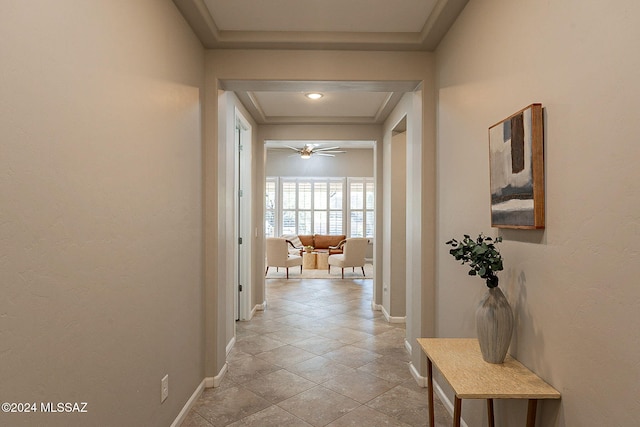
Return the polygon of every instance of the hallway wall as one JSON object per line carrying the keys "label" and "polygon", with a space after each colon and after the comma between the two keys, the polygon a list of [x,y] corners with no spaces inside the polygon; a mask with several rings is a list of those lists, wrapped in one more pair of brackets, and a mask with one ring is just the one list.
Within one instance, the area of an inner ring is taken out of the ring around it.
{"label": "hallway wall", "polygon": [[[613,3],[571,0],[557,2],[490,0],[469,3],[438,49],[436,59],[438,86],[438,221],[437,334],[442,337],[475,336],[474,310],[486,286],[477,278],[471,277],[448,253],[444,242],[451,238],[481,232],[505,237],[501,246],[506,270],[500,273],[500,284],[515,310],[516,326],[510,352],[562,393],[562,401],[541,404],[538,426],[640,426],[640,384],[638,376],[640,289],[635,269],[640,260],[637,248],[640,237],[640,175],[638,171],[640,123],[636,117],[640,98],[638,42],[640,38],[640,3],[628,0]],[[546,231],[499,230],[490,228],[489,195],[488,127],[535,101],[544,106],[546,173]],[[496,408],[498,425],[522,425],[526,411],[526,403],[502,402]],[[484,425],[484,404],[465,401],[462,414],[469,425]]]}
{"label": "hallway wall", "polygon": [[[170,0],[102,1],[6,1],[0,5],[0,367],[0,394],[3,402],[87,402],[87,414],[0,414],[0,425],[49,426],[124,425],[168,426],[204,378],[202,289],[201,102],[204,79],[203,48]],[[160,404],[161,377],[169,374],[169,398]]]}

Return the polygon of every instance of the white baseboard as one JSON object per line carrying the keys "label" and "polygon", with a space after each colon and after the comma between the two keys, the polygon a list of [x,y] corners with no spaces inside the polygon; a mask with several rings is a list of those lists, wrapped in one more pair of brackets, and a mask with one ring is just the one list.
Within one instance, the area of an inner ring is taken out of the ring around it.
{"label": "white baseboard", "polygon": [[214,377],[206,377],[204,381],[204,387],[207,388],[214,388],[219,387],[228,369],[228,364],[226,361],[219,373]]}
{"label": "white baseboard", "polygon": [[[442,389],[438,383],[434,380],[434,391],[447,410],[452,417],[454,412],[454,407],[453,402],[451,402]],[[467,423],[461,418],[461,427],[468,427]]]}
{"label": "white baseboard", "polygon": [[250,317],[247,319],[243,319],[246,321],[250,320],[255,316],[256,312],[260,311],[264,311],[266,307],[266,301],[265,301],[261,304],[256,304],[253,308],[250,313]]}
{"label": "white baseboard", "polygon": [[[443,404],[451,416],[453,416],[454,408],[453,404],[446,395],[440,386],[437,381],[433,381],[434,388],[434,392]],[[418,371],[415,367],[411,361],[409,364],[410,371],[416,382],[420,387],[428,387],[428,382],[427,377],[421,376]],[[465,419],[461,419],[461,427],[469,427],[464,420]]]}
{"label": "white baseboard", "polygon": [[228,370],[228,364],[226,361],[223,366],[218,375],[216,375],[213,379],[213,387],[219,387],[224,377]]}
{"label": "white baseboard", "polygon": [[393,317],[389,315],[389,314],[384,307],[385,306],[381,306],[381,310],[387,322],[392,323],[406,323],[406,316],[400,317]]}
{"label": "white baseboard", "polygon": [[234,336],[229,342],[226,347],[226,351],[225,355],[228,356],[230,352],[233,348],[236,342],[236,337]]}
{"label": "white baseboard", "polygon": [[409,362],[409,366],[410,372],[412,375],[418,386],[423,387],[423,388],[427,387],[427,378],[420,375],[418,371],[415,367],[412,362]]}
{"label": "white baseboard", "polygon": [[179,427],[184,421],[188,415],[189,412],[197,401],[201,395],[205,387],[206,380],[203,380],[198,386],[194,392],[185,404],[180,412],[176,418],[171,425],[171,427]]}
{"label": "white baseboard", "polygon": [[247,319],[243,319],[243,321],[248,321],[252,319],[254,317],[257,310],[257,305],[253,307],[254,308],[250,311],[249,318]]}
{"label": "white baseboard", "polygon": [[371,306],[372,310],[377,311],[381,311],[382,309],[382,305],[378,304],[376,304],[374,300],[371,300]]}
{"label": "white baseboard", "polygon": [[404,341],[405,348],[409,354],[410,356],[412,353],[412,347],[410,343],[406,338]]}

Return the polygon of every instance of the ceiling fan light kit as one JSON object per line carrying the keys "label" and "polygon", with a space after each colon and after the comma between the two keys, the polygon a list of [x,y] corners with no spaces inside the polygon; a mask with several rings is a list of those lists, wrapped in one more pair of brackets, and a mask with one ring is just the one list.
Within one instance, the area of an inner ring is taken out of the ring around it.
{"label": "ceiling fan light kit", "polygon": [[322,98],[324,95],[321,93],[317,92],[314,92],[310,93],[306,93],[305,96],[310,99],[312,100],[316,100]]}

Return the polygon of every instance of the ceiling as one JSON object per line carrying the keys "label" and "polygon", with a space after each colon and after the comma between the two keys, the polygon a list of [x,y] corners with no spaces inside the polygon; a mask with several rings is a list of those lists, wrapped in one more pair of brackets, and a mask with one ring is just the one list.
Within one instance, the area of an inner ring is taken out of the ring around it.
{"label": "ceiling", "polygon": [[[378,124],[383,122],[401,98],[404,93],[416,91],[421,81],[356,81],[267,81],[225,80],[221,82],[221,89],[235,92],[242,103],[259,124]],[[310,92],[321,92],[324,96],[317,100],[311,100],[304,95]]]}
{"label": "ceiling", "polygon": [[[317,50],[433,51],[469,0],[297,0],[173,0],[176,5],[205,47],[212,49],[294,49]],[[235,92],[258,124],[381,124],[404,94],[416,90],[420,81],[377,82],[269,81],[227,81],[221,82],[222,89]],[[316,91],[323,93],[324,97],[315,101],[309,100],[303,94]]]}
{"label": "ceiling", "polygon": [[268,0],[173,0],[176,5],[206,48],[261,49],[290,49],[418,51],[433,51],[469,0]]}

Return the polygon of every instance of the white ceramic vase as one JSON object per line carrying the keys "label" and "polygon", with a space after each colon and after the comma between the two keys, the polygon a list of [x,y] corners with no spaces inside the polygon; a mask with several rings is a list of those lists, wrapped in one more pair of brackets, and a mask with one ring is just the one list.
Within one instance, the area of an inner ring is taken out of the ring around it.
{"label": "white ceramic vase", "polygon": [[481,351],[484,360],[489,363],[500,364],[504,362],[510,344],[513,328],[514,319],[511,308],[506,298],[498,286],[488,289],[476,312],[476,320],[477,334]]}

